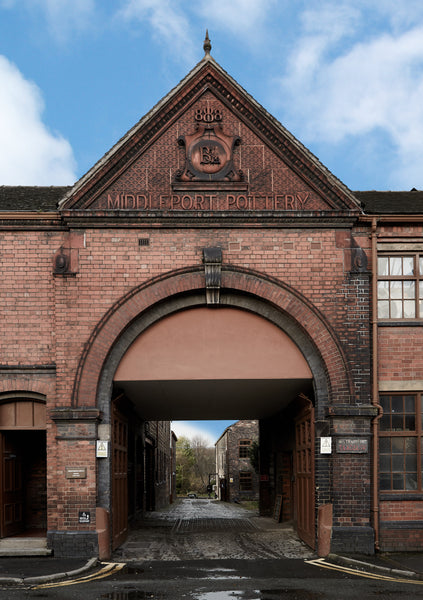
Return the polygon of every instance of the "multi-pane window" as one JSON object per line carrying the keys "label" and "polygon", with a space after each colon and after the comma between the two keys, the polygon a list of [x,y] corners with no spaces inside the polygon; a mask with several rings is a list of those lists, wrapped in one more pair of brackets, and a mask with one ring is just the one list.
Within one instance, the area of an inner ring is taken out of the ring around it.
{"label": "multi-pane window", "polygon": [[240,491],[251,491],[252,489],[252,473],[250,472],[246,472],[242,471],[240,472],[239,473],[239,487]]}
{"label": "multi-pane window", "polygon": [[405,256],[392,255],[378,256],[378,287],[377,291],[378,305],[378,319],[412,319],[423,318],[423,255],[416,253]]}
{"label": "multi-pane window", "polygon": [[244,440],[239,440],[239,458],[249,458],[249,449],[251,445],[251,440],[243,439]]}
{"label": "multi-pane window", "polygon": [[380,396],[380,403],[383,409],[383,416],[380,421],[379,456],[380,491],[422,491],[423,463],[422,429],[423,419],[421,394],[393,394]]}

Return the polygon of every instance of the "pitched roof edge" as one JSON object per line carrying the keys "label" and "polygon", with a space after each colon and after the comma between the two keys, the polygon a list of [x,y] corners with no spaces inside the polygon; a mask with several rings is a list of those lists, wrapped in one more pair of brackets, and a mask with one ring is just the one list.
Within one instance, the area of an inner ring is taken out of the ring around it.
{"label": "pitched roof edge", "polygon": [[350,189],[340,180],[307,148],[234,79],[210,54],[206,54],[189,73],[132,127],[103,155],[86,174],[81,177],[61,200],[59,204],[59,209],[79,190],[93,179],[110,158],[121,149],[134,133],[138,131],[178,94],[178,93],[205,65],[210,63],[227,81],[247,99],[256,110],[268,120],[270,124],[286,138],[299,153],[305,155],[317,168],[326,179],[327,183],[340,190],[359,210],[363,212],[360,202]]}

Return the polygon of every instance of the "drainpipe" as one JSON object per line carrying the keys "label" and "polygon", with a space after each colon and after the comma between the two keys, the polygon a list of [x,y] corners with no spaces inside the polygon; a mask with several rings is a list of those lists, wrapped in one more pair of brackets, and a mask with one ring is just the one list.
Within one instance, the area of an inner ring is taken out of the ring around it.
{"label": "drainpipe", "polygon": [[379,402],[378,371],[378,351],[377,290],[377,219],[373,217],[372,222],[371,244],[372,260],[372,361],[372,404],[378,409],[378,413],[376,417],[372,419],[372,457],[373,461],[372,468],[373,473],[372,482],[372,502],[371,506],[372,522],[375,534],[375,550],[380,550],[379,539],[379,506],[378,483],[379,476],[378,463],[378,431],[379,421],[383,414],[383,410]]}

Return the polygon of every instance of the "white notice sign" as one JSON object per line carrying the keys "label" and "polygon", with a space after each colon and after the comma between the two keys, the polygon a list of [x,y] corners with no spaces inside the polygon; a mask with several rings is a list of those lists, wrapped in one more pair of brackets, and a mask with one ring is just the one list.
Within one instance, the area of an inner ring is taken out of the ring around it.
{"label": "white notice sign", "polygon": [[330,437],[321,437],[320,440],[320,453],[323,454],[331,454],[332,450],[332,438]]}
{"label": "white notice sign", "polygon": [[99,458],[107,458],[108,456],[108,448],[109,442],[107,441],[97,440],[96,449],[96,457]]}

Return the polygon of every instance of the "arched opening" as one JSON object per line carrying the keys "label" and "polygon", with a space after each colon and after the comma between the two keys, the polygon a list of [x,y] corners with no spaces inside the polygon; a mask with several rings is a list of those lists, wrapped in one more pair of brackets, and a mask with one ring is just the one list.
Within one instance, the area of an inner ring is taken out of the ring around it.
{"label": "arched opening", "polygon": [[28,393],[24,394],[14,393],[0,395],[0,467],[1,471],[0,504],[1,510],[0,537],[3,538],[22,534],[34,536],[45,536],[47,524],[46,461],[46,410],[45,399],[37,394]]}
{"label": "arched opening", "polygon": [[[271,516],[278,501],[282,500],[280,516],[282,520],[295,520],[301,536],[313,547],[315,535],[314,478],[313,461],[305,474],[301,457],[314,455],[314,439],[312,432],[314,389],[313,374],[303,353],[289,335],[269,319],[246,308],[227,305],[217,309],[195,306],[169,313],[151,324],[135,337],[123,353],[113,376],[113,405],[111,416],[113,446],[112,483],[112,514],[114,546],[119,545],[125,536],[128,514],[163,506],[171,493],[167,476],[154,480],[154,470],[161,470],[159,453],[147,430],[147,422],[188,419],[210,419],[257,420],[259,424],[260,463],[254,476],[259,490],[261,514]],[[223,500],[230,499],[230,487],[249,484],[250,472],[220,472],[216,464],[219,497]],[[296,426],[296,422],[301,416],[301,424]]]}
{"label": "arched opening", "polygon": [[[332,496],[329,461],[318,453],[312,425],[316,424],[316,435],[328,435],[327,411],[332,397],[348,402],[351,395],[351,380],[341,345],[329,324],[312,304],[290,287],[254,273],[229,266],[222,268],[222,284],[219,305],[207,306],[203,277],[199,268],[178,271],[132,290],[114,305],[97,325],[84,349],[75,378],[72,400],[76,412],[95,403],[100,418],[99,437],[111,440],[110,460],[97,460],[97,506],[101,514],[110,514],[115,548],[124,539],[128,522],[126,509],[130,514],[138,509],[135,488],[142,477],[140,460],[145,470],[158,468],[152,447],[150,459],[145,460],[147,439],[142,412],[143,402],[135,399],[139,390],[146,396],[152,387],[159,407],[161,400],[159,390],[168,394],[169,381],[191,396],[190,410],[198,409],[196,386],[203,385],[204,395],[209,380],[184,377],[173,372],[170,379],[129,378],[121,371],[119,384],[114,380],[120,365],[133,344],[153,326],[170,316],[199,308],[211,313],[230,308],[252,314],[284,333],[304,359],[311,376],[299,380],[299,386],[288,378],[280,380],[285,388],[279,387],[278,394],[281,410],[269,418],[260,418],[261,455],[267,458],[260,465],[260,503],[271,515],[276,495],[284,494],[297,463],[295,423],[305,417],[310,425],[305,427],[307,447],[302,447],[301,452],[309,457],[303,490],[309,490],[306,500],[310,512],[303,524],[308,528],[308,543],[314,547],[317,538],[316,523],[317,509]],[[222,392],[224,382],[227,397],[240,399],[240,395],[233,392],[235,384],[245,380],[228,378],[213,380],[212,387]],[[305,513],[297,496],[291,503],[291,512],[297,520]],[[270,391],[279,379],[269,374],[262,387]],[[172,415],[171,410],[179,403],[168,401],[169,418],[182,418],[182,414]],[[258,383],[248,373],[249,381],[253,386]],[[103,546],[109,536],[101,536]],[[226,410],[231,403],[220,403]],[[129,471],[129,480],[121,476]],[[297,491],[291,488],[291,500]],[[255,340],[248,344],[254,349]],[[157,498],[152,497],[150,501],[153,505]],[[320,491],[314,499],[315,488]],[[189,418],[196,418],[192,411]],[[284,402],[283,397],[292,399]]]}

